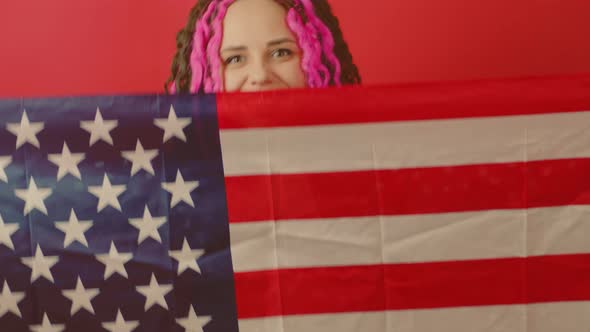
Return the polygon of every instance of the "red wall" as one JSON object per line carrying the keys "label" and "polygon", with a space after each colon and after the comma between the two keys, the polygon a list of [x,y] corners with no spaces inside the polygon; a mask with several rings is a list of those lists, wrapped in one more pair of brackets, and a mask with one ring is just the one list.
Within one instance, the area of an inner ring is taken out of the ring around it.
{"label": "red wall", "polygon": [[[590,72],[590,1],[586,0],[370,0],[366,1],[332,0],[333,6],[341,21],[343,28],[366,84],[415,81],[520,76]],[[168,74],[169,62],[174,51],[176,31],[183,25],[194,0],[19,0],[3,2],[0,10],[0,96],[62,95],[160,92]],[[359,3],[369,4],[360,8]]]}

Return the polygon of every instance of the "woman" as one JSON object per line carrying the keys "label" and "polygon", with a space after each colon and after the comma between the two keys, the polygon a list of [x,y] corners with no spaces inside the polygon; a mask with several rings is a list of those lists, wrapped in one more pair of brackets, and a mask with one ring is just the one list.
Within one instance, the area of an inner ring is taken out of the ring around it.
{"label": "woman", "polygon": [[191,11],[187,26],[177,35],[177,50],[172,64],[171,75],[165,86],[169,93],[215,93],[223,91],[257,91],[307,87],[316,88],[361,83],[361,78],[340,30],[338,21],[326,0],[200,0]]}

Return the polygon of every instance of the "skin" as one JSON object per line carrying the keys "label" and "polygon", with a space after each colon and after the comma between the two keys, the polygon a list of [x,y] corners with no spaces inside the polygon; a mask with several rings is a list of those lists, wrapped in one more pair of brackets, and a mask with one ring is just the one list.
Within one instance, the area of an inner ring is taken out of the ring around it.
{"label": "skin", "polygon": [[288,27],[286,21],[287,10],[272,0],[238,0],[229,7],[223,23],[223,37],[220,51],[224,81],[224,89],[229,92],[238,91],[246,92],[275,90],[293,88],[302,88],[306,86],[305,74],[301,68],[301,59],[302,53],[296,41],[296,37]]}

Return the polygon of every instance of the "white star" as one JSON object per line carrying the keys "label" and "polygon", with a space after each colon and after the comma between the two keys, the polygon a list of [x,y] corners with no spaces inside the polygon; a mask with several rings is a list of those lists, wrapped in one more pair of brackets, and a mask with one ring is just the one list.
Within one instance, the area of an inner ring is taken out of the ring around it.
{"label": "white star", "polygon": [[52,188],[38,188],[35,182],[33,176],[31,178],[28,189],[16,189],[15,193],[18,198],[25,201],[24,212],[25,216],[34,209],[37,209],[41,212],[46,215],[48,214],[44,201],[52,192]]}
{"label": "white star", "polygon": [[168,306],[165,300],[164,296],[171,291],[172,291],[173,287],[172,285],[159,285],[153,273],[152,274],[149,286],[136,286],[137,291],[146,297],[144,309],[146,311],[155,304],[158,304],[164,308],[168,310]]}
{"label": "white star", "polygon": [[203,327],[211,321],[211,316],[206,316],[198,317],[196,314],[193,306],[191,306],[188,316],[185,318],[180,318],[176,319],[176,322],[183,327],[186,332],[203,332]]}
{"label": "white star", "polygon": [[144,149],[139,139],[138,138],[135,151],[122,151],[122,156],[126,159],[132,162],[131,176],[135,175],[138,172],[143,169],[151,175],[155,175],[155,172],[151,163],[151,160],[155,158],[158,154],[158,150],[154,149],[150,150],[144,150]]}
{"label": "white star", "polygon": [[130,321],[126,322],[123,317],[119,309],[117,315],[115,322],[108,322],[102,323],[103,328],[107,329],[111,332],[131,332],[136,329],[139,324],[139,321]]}
{"label": "white star", "polygon": [[166,217],[152,217],[152,216],[146,204],[142,218],[130,218],[129,220],[132,225],[139,230],[138,240],[138,244],[141,244],[146,238],[150,237],[162,244],[162,241],[160,235],[158,231],[159,228],[166,223]]}
{"label": "white star", "polygon": [[63,295],[72,301],[71,314],[72,316],[81,309],[86,309],[89,313],[95,314],[94,308],[91,303],[92,299],[100,293],[100,289],[85,289],[85,288],[79,276],[77,282],[76,288],[73,290],[62,290]]}
{"label": "white star", "polygon": [[195,207],[194,202],[191,197],[190,192],[197,188],[199,185],[199,181],[189,181],[185,182],[179,169],[177,173],[175,182],[170,182],[162,183],[163,190],[164,189],[172,194],[171,203],[171,208],[175,207],[181,200],[190,205],[193,209]]}
{"label": "white star", "polygon": [[111,185],[110,180],[105,173],[102,186],[89,186],[88,191],[100,199],[97,206],[97,212],[99,212],[106,207],[111,206],[121,212],[121,207],[117,197],[122,194],[126,190],[125,185]]}
{"label": "white star", "polygon": [[13,250],[15,249],[11,237],[14,233],[18,230],[19,226],[17,223],[10,223],[6,224],[3,219],[1,215],[0,216],[0,244],[4,244],[5,245],[9,248]]}
{"label": "white star", "polygon": [[117,273],[126,278],[128,278],[128,274],[124,266],[128,261],[132,259],[132,253],[119,253],[116,248],[113,241],[111,242],[110,250],[108,254],[97,254],[96,257],[101,263],[105,265],[104,280],[106,280],[112,275],[116,272]]}
{"label": "white star", "polygon": [[191,118],[177,118],[177,116],[173,106],[171,106],[168,117],[167,119],[155,119],[154,124],[158,127],[164,130],[163,142],[165,142],[171,138],[176,137],[185,142],[188,141],[183,130],[187,126],[192,122]]}
{"label": "white star", "polygon": [[31,325],[31,329],[35,332],[60,332],[64,330],[65,326],[64,324],[58,324],[52,325],[48,318],[47,314],[45,312],[43,319],[42,325]]}
{"label": "white star", "polygon": [[34,146],[38,148],[41,146],[36,136],[39,132],[43,130],[44,126],[43,122],[29,122],[29,120],[25,110],[23,113],[20,123],[8,123],[6,126],[8,131],[17,136],[16,149],[28,142]]}
{"label": "white star", "polygon": [[84,153],[71,153],[66,143],[64,142],[61,154],[49,154],[48,159],[53,163],[58,166],[57,181],[61,180],[68,173],[81,180],[81,176],[80,172],[78,168],[78,164],[84,159],[85,155]]}
{"label": "white star", "polygon": [[60,221],[56,222],[55,226],[60,230],[65,233],[64,248],[65,248],[75,241],[79,242],[88,248],[88,243],[86,238],[84,234],[88,229],[92,227],[92,221],[84,221],[86,220],[79,221],[73,209],[71,211],[69,221]]}
{"label": "white star", "polygon": [[200,274],[201,272],[199,265],[197,263],[198,258],[204,254],[204,250],[200,249],[191,250],[191,249],[186,238],[184,238],[182,250],[173,251],[169,251],[169,255],[178,261],[178,275],[189,269],[193,270]]}
{"label": "white star", "polygon": [[9,287],[7,282],[5,280],[2,292],[0,295],[0,317],[3,317],[7,312],[11,312],[18,316],[18,317],[22,317],[18,304],[25,296],[25,292],[12,292]]}
{"label": "white star", "polygon": [[8,182],[8,178],[6,172],[5,173],[5,169],[12,161],[12,157],[10,156],[0,156],[0,180],[5,181],[3,182]]}
{"label": "white star", "polygon": [[103,120],[99,107],[97,109],[94,121],[81,121],[81,128],[85,130],[91,134],[90,139],[89,146],[91,146],[97,142],[98,140],[102,140],[111,145],[113,145],[113,139],[111,135],[110,136],[110,131],[116,128],[118,124],[118,120]]}
{"label": "white star", "polygon": [[50,270],[59,260],[59,256],[44,256],[44,255],[39,245],[37,245],[36,252],[34,257],[21,257],[22,263],[28,266],[32,269],[31,278],[32,283],[40,277],[44,277],[50,281],[54,283],[54,279],[52,275]]}

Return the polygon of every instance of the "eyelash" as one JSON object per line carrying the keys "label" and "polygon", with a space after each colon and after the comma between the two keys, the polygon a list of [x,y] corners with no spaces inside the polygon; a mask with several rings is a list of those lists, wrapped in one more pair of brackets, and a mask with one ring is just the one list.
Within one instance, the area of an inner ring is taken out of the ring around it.
{"label": "eyelash", "polygon": [[287,53],[283,56],[289,56],[293,54],[293,51],[292,51],[288,49],[283,49],[285,48],[276,50],[270,54],[273,56],[278,53],[280,52]]}
{"label": "eyelash", "polygon": [[242,60],[243,56],[232,56],[230,57],[225,60],[225,64],[228,65],[233,63],[232,61],[236,59]]}

